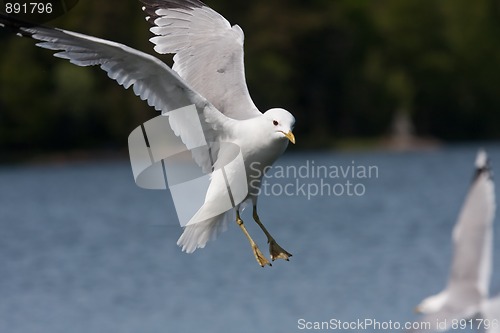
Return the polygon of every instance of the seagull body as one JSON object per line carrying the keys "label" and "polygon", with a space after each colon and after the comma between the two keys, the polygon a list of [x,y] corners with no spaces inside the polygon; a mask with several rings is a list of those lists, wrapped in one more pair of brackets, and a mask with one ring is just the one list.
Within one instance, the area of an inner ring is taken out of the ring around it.
{"label": "seagull body", "polygon": [[[452,233],[453,247],[453,257],[448,282],[446,288],[438,294],[426,298],[417,306],[416,311],[425,315],[421,321],[433,325],[429,331],[441,331],[450,329],[453,320],[470,319],[478,315],[484,317],[484,309],[491,313],[494,304],[488,304],[489,289],[492,266],[493,234],[493,224],[496,206],[493,180],[486,153],[482,149],[477,156],[475,165],[476,171],[471,185]],[[446,322],[447,326],[438,326],[437,322],[442,323]]]}
{"label": "seagull body", "polygon": [[[202,154],[192,156],[205,172],[209,172],[223,162],[225,153],[219,144],[223,142],[232,143],[240,147],[244,162],[249,192],[244,201],[225,213],[192,224],[188,222],[178,242],[184,251],[190,253],[203,246],[227,228],[228,221],[234,218],[250,242],[255,258],[261,266],[270,265],[248,233],[239,214],[243,205],[250,201],[253,205],[253,217],[267,236],[272,259],[281,258],[287,260],[292,255],[280,247],[262,224],[257,214],[257,197],[261,179],[264,173],[286,149],[288,142],[296,143],[292,131],[295,121],[294,117],[285,109],[275,108],[261,113],[254,104],[246,87],[243,57],[243,32],[238,25],[231,26],[225,18],[198,0],[141,0],[147,19],[154,26],[150,29],[156,36],[151,39],[157,52],[174,54],[174,64],[171,68],[157,58],[122,44],[65,30],[34,25],[0,14],[0,27],[11,29],[18,35],[32,38],[38,41],[37,46],[57,51],[54,56],[65,59],[78,66],[100,66],[110,77],[125,88],[132,87],[134,93],[164,115],[169,116],[170,111],[195,104],[207,144],[214,155]],[[193,219],[212,209],[221,195],[227,195],[226,189],[211,181],[204,202]],[[173,130],[187,147],[195,147],[197,139],[187,125],[170,116],[169,122]],[[228,177],[234,176],[229,169]]]}

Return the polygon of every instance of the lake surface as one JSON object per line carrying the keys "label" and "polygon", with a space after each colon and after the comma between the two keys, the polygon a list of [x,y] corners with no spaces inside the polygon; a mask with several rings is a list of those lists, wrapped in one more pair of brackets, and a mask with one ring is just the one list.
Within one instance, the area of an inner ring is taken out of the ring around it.
{"label": "lake surface", "polygon": [[[262,193],[259,204],[261,219],[280,244],[294,255],[289,262],[275,261],[272,267],[261,268],[256,263],[246,239],[235,223],[214,242],[190,255],[181,252],[175,243],[181,232],[168,191],[142,190],[135,185],[128,161],[35,166],[0,166],[0,332],[18,333],[161,332],[299,332],[299,321],[349,321],[372,319],[381,322],[403,322],[417,320],[412,308],[425,297],[442,289],[446,283],[451,255],[451,232],[471,179],[478,145],[461,145],[430,151],[401,153],[387,152],[288,153],[277,163],[285,170],[303,170],[298,178],[275,172],[268,179],[268,193]],[[252,220],[248,209],[242,215],[250,232],[267,256],[265,237]],[[500,174],[500,145],[486,145],[496,174]],[[371,175],[359,173],[335,177],[334,169],[345,171],[348,166],[361,168],[373,166]],[[496,255],[492,289],[493,293],[500,292],[500,256]],[[328,167],[329,174],[314,178],[311,165]],[[500,227],[497,222],[495,229],[495,254],[500,253]],[[353,190],[348,195],[347,180]]]}

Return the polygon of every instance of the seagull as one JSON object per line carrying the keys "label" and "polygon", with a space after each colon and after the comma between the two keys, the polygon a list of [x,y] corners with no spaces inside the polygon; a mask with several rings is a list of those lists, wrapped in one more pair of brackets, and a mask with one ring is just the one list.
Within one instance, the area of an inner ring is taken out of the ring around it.
{"label": "seagull", "polygon": [[[416,312],[424,314],[421,323],[427,323],[431,325],[427,331],[445,331],[451,328],[453,321],[466,320],[477,318],[487,318],[488,322],[494,318],[498,318],[500,314],[500,299],[488,299],[491,274],[492,269],[493,233],[493,225],[496,206],[495,201],[494,184],[487,154],[484,150],[480,150],[477,155],[475,163],[475,174],[452,234],[453,246],[453,257],[447,285],[444,290],[423,300],[416,308]],[[498,328],[498,320],[496,325],[490,325],[490,332],[499,332],[492,329]]]}
{"label": "seagull", "polygon": [[[248,232],[240,215],[245,206],[251,203],[253,208],[253,218],[266,235],[271,259],[283,259],[288,261],[292,255],[278,244],[262,223],[257,212],[257,200],[262,177],[269,168],[285,150],[289,142],[296,143],[292,130],[296,121],[291,113],[281,108],[273,108],[263,113],[258,110],[251,98],[246,84],[244,66],[244,33],[238,25],[231,25],[224,17],[199,0],[141,0],[147,21],[153,25],[150,30],[156,36],[151,38],[155,51],[161,54],[174,54],[174,64],[172,68],[153,56],[122,44],[66,30],[27,23],[0,13],[0,27],[8,28],[20,36],[38,40],[37,46],[58,52],[53,55],[65,59],[78,66],[100,66],[108,76],[126,89],[132,87],[134,93],[164,115],[168,116],[169,112],[190,105],[195,105],[208,144],[212,145],[215,155],[196,159],[197,163],[205,170],[213,170],[221,154],[217,149],[217,145],[224,142],[236,144],[241,149],[247,178],[248,194],[243,201],[224,213],[193,224],[187,223],[177,243],[187,253],[203,248],[209,240],[214,240],[219,233],[226,230],[230,220],[234,220],[241,229],[249,242],[255,258],[260,266],[271,265]],[[182,122],[170,117],[170,126],[187,147],[195,140]],[[203,204],[198,212],[210,210],[223,190],[211,181]]]}

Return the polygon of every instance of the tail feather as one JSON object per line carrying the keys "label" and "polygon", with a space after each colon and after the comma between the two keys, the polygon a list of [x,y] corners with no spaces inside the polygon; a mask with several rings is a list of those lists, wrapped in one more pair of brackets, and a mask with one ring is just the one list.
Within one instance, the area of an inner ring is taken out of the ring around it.
{"label": "tail feather", "polygon": [[181,247],[186,253],[193,253],[196,249],[205,247],[207,242],[210,241],[215,240],[219,234],[227,230],[229,222],[234,214],[233,210],[230,211],[217,216],[195,224],[186,226],[182,234],[176,244]]}

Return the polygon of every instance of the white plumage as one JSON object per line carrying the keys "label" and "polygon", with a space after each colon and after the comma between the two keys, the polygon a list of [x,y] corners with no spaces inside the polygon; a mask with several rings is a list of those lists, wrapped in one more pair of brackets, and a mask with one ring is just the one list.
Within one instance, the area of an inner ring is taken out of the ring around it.
{"label": "white plumage", "polygon": [[[493,225],[496,207],[495,200],[494,185],[487,155],[484,150],[479,150],[475,164],[476,169],[474,177],[452,233],[453,247],[453,257],[447,286],[444,290],[437,294],[424,299],[417,307],[418,312],[425,314],[421,321],[432,325],[430,331],[446,330],[450,328],[453,320],[468,319],[478,316],[484,317],[493,311],[493,306],[488,299],[492,264],[493,236]],[[438,322],[447,324],[447,326],[436,327]],[[485,308],[488,313],[484,312]]]}
{"label": "white plumage", "polygon": [[[0,27],[6,27],[23,36],[27,36],[39,41],[38,46],[57,51],[54,56],[65,59],[78,66],[99,66],[114,80],[127,89],[131,87],[136,95],[163,114],[168,115],[170,111],[194,104],[196,108],[209,149],[193,151],[194,160],[207,172],[213,169],[224,155],[221,142],[228,142],[237,145],[241,149],[248,181],[256,179],[259,183],[263,173],[256,175],[251,173],[250,164],[257,162],[262,170],[272,164],[285,150],[289,141],[296,142],[292,132],[295,120],[289,112],[283,109],[272,109],[262,114],[252,102],[246,85],[243,60],[243,33],[240,27],[230,25],[226,19],[198,0],[142,0],[150,22],[154,25],[151,30],[156,36],[151,39],[158,53],[175,53],[173,70],[155,57],[121,44],[65,30],[32,25],[0,14]],[[214,177],[211,182],[203,205],[194,217],[195,224],[188,222],[177,244],[187,253],[203,247],[226,229],[229,221],[235,218],[249,240],[258,263],[262,266],[269,264],[247,232],[239,215],[240,205],[225,213],[199,221],[200,217],[213,210],[221,195],[227,195],[227,187],[218,185],[221,180]],[[187,147],[196,147],[199,136],[190,131],[190,125],[179,116],[168,119],[171,127]],[[251,190],[245,200],[253,203],[254,218],[267,236],[272,259],[278,258],[287,259],[291,254],[280,248],[261,223],[256,211],[257,193]],[[234,170],[227,170],[227,177],[235,177]]]}

